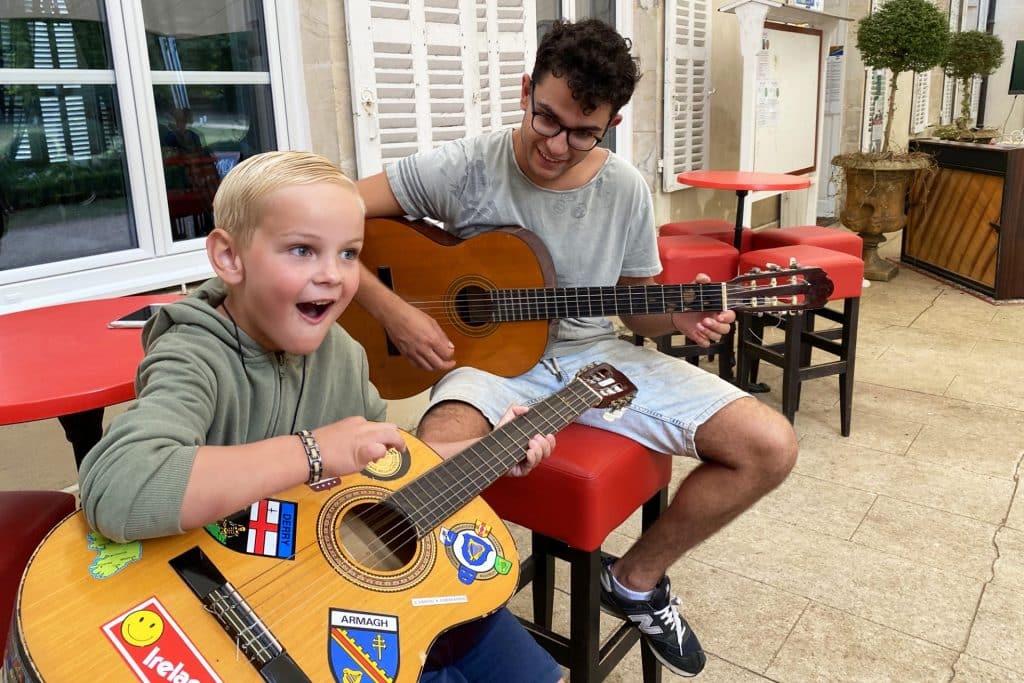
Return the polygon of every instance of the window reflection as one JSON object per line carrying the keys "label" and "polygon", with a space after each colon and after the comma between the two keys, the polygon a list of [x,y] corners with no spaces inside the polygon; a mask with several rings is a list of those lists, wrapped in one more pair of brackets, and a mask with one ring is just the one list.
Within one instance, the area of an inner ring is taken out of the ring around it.
{"label": "window reflection", "polygon": [[[84,82],[3,83],[0,70],[0,271],[122,250],[137,246],[136,232],[132,220],[116,88],[109,84],[92,84]],[[39,69],[40,73],[81,69],[108,69],[110,64],[106,27],[99,3],[52,0],[45,2],[0,2],[0,68]]]}
{"label": "window reflection", "polygon": [[50,0],[43,2],[36,0],[0,0],[0,68],[41,69],[112,69],[102,4],[99,0]]}
{"label": "window reflection", "polygon": [[[270,87],[262,3],[257,0],[180,0],[172,5],[158,0],[142,0],[150,64],[154,82],[154,94],[173,239],[177,241],[206,236],[213,228],[212,200],[222,178],[240,161],[258,152],[273,150],[277,147]],[[218,83],[216,73],[233,72],[232,84]]]}
{"label": "window reflection", "polygon": [[155,71],[267,71],[267,54],[262,3],[258,0],[178,0],[171,4],[163,0],[143,0],[142,5],[145,22],[150,68]]}

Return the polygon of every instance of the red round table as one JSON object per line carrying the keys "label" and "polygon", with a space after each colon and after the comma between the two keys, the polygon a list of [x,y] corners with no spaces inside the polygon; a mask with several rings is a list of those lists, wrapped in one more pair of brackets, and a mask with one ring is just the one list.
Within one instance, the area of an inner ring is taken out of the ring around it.
{"label": "red round table", "polygon": [[74,450],[77,465],[101,436],[104,407],[133,399],[136,368],[143,355],[140,329],[108,329],[108,322],[150,303],[169,302],[179,299],[181,295],[165,294],[102,299],[34,309],[0,316],[0,426],[55,417],[59,419]]}
{"label": "red round table", "polygon": [[734,243],[735,249],[740,250],[743,223],[744,203],[745,196],[751,191],[767,191],[804,189],[810,186],[810,178],[788,174],[741,171],[714,171],[696,170],[677,174],[677,180],[682,184],[699,187],[736,190],[737,199]]}

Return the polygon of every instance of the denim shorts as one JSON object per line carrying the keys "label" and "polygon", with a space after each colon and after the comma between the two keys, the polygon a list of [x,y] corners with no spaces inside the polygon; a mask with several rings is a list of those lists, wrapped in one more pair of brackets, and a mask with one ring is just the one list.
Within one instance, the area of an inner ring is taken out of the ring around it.
{"label": "denim shorts", "polygon": [[658,452],[698,457],[694,439],[698,427],[728,403],[749,395],[728,382],[698,367],[650,348],[639,347],[621,339],[610,338],[601,340],[580,351],[554,358],[545,358],[528,372],[513,378],[505,378],[471,368],[457,368],[441,379],[431,391],[429,408],[443,401],[462,401],[476,408],[494,425],[511,404],[530,406],[566,386],[583,366],[595,362],[609,363],[625,375],[637,388],[637,394],[624,413],[613,421],[608,421],[603,410],[589,409],[576,422],[624,435]]}
{"label": "denim shorts", "polygon": [[479,636],[475,646],[453,663],[442,668],[425,671],[421,674],[420,683],[470,683],[474,682],[499,683],[554,683],[562,677],[561,669],[548,652],[539,646],[506,607],[483,620],[485,628]]}

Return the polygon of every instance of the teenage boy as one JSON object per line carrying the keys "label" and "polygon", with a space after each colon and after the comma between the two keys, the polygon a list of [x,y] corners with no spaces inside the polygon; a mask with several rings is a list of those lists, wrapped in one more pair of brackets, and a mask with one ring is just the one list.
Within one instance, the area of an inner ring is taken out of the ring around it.
{"label": "teenage boy", "polygon": [[[207,253],[216,275],[185,300],[163,307],[143,330],[144,358],[137,371],[137,402],[117,419],[81,465],[81,504],[91,525],[110,538],[120,541],[181,533],[222,518],[261,499],[305,482],[357,472],[392,448],[405,448],[397,426],[383,422],[386,406],[368,379],[367,355],[335,321],[352,299],[360,281],[358,256],[363,242],[364,206],[354,184],[323,156],[300,152],[272,152],[251,157],[228,173],[213,202],[217,228],[207,238]],[[455,654],[420,680],[493,680],[494,671],[520,672],[527,664],[536,680],[559,681],[560,669],[505,609],[449,633],[432,649]],[[537,435],[529,441],[525,459],[512,474],[523,475],[551,452],[554,437]],[[429,444],[443,457],[453,455],[473,442],[438,439]],[[507,410],[506,421],[525,409]]]}
{"label": "teenage boy", "polygon": [[[560,287],[650,284],[660,270],[651,196],[642,176],[629,164],[597,145],[621,119],[619,109],[629,101],[639,76],[628,42],[607,24],[589,19],[574,24],[557,22],[540,42],[532,75],[522,77],[520,106],[524,113],[520,126],[458,141],[404,159],[358,183],[370,217],[404,215],[437,219],[461,239],[503,226],[520,225],[538,234],[551,254]],[[609,610],[635,622],[660,661],[681,676],[701,672],[706,659],[696,636],[677,611],[666,572],[681,555],[717,531],[784,480],[796,460],[797,442],[791,426],[783,416],[723,380],[694,366],[618,339],[610,321],[603,319],[561,319],[540,363],[523,375],[506,380],[465,366],[449,373],[435,386],[418,432],[426,438],[469,438],[486,434],[501,417],[501,405],[513,402],[527,405],[566,384],[580,367],[598,358],[613,363],[638,386],[638,395],[623,417],[610,425],[591,410],[579,422],[622,433],[660,452],[691,455],[702,461],[681,484],[664,515],[619,560],[605,563],[602,573],[602,602]],[[433,370],[451,369],[459,352],[434,320],[401,300],[364,269],[358,299],[381,322],[404,355],[417,366]],[[722,338],[736,317],[732,312],[623,316],[622,323],[647,338],[678,331],[705,347]]]}

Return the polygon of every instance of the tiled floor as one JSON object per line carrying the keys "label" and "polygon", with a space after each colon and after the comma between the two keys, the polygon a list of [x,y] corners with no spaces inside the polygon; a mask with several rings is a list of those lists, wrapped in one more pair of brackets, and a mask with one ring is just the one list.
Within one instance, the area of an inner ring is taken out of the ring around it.
{"label": "tiled floor", "polygon": [[[905,267],[891,283],[874,282],[864,291],[858,344],[853,431],[849,438],[840,437],[836,378],[806,382],[796,424],[800,439],[800,459],[792,475],[780,488],[723,531],[679,560],[669,572],[685,613],[710,655],[702,682],[802,681],[1024,681],[1024,492],[1017,490],[1024,436],[1024,304],[994,305]],[[0,488],[67,487],[76,481],[71,455],[56,421],[0,428]],[[621,553],[638,533],[639,519],[627,521],[606,543],[609,550]],[[614,681],[639,681],[639,656],[635,650],[609,678]],[[420,399],[395,403],[392,417],[408,428],[416,421]],[[558,594],[556,620],[566,627],[566,595]],[[684,477],[694,464],[683,458],[675,460],[676,477]],[[764,366],[761,378],[778,386],[778,371]],[[898,255],[898,234],[882,250],[891,257]],[[525,594],[513,601],[515,611],[527,609]],[[776,391],[761,397],[777,405]]]}

